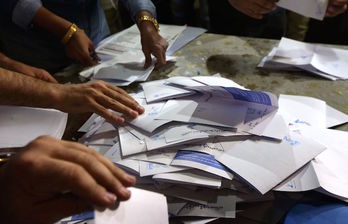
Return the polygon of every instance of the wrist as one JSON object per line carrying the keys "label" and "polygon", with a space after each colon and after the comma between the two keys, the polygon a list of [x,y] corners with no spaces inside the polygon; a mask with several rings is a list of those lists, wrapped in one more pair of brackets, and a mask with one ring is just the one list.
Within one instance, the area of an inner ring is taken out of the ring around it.
{"label": "wrist", "polygon": [[136,21],[140,31],[141,32],[145,31],[150,32],[154,31],[159,32],[159,25],[157,21],[152,15],[152,14],[146,11],[142,11],[136,14]]}

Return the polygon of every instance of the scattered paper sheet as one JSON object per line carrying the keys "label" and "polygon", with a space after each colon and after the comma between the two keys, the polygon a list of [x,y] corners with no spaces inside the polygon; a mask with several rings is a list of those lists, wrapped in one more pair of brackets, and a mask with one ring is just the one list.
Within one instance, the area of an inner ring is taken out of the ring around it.
{"label": "scattered paper sheet", "polygon": [[104,224],[108,223],[121,224],[127,223],[138,224],[164,224],[169,223],[167,204],[166,199],[163,195],[156,193],[135,188],[129,188],[131,192],[131,198],[127,201],[119,203],[113,210],[109,209],[95,209],[95,224]]}
{"label": "scattered paper sheet", "polygon": [[309,17],[320,20],[323,20],[325,16],[329,0],[305,0],[307,1],[299,0],[281,0],[276,4],[279,6],[289,10],[295,12],[304,16]]}
{"label": "scattered paper sheet", "polygon": [[348,62],[346,59],[348,55],[348,51],[346,50],[323,46],[319,44],[306,43],[289,39],[283,37],[277,47],[273,48],[271,52],[265,57],[262,60],[258,67],[262,68],[273,69],[295,70],[300,71],[302,70],[310,72],[314,74],[331,80],[348,79],[348,73],[346,72],[348,68]]}
{"label": "scattered paper sheet", "polygon": [[27,107],[9,106],[0,106],[0,148],[18,147],[22,147],[26,145],[31,141],[35,139],[40,136],[47,135],[59,139],[63,136],[65,130],[68,114],[55,110],[51,109],[31,108]]}

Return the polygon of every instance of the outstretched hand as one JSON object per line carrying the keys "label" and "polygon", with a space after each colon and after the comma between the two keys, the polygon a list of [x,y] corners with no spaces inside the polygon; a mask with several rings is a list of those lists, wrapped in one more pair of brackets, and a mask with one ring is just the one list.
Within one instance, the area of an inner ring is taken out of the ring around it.
{"label": "outstretched hand", "polygon": [[[125,91],[108,83],[100,81],[90,83],[82,84],[63,85],[57,86],[57,90],[56,101],[57,109],[67,112],[77,113],[81,112],[93,112],[105,118],[109,121],[122,124],[125,120],[125,117],[131,118],[135,118],[144,112],[144,108],[141,106]],[[124,115],[122,116],[111,111],[115,111]]]}
{"label": "outstretched hand", "polygon": [[117,200],[122,201],[130,198],[130,191],[126,188],[135,184],[135,178],[127,174],[123,171],[115,166],[112,162],[85,146],[77,143],[56,140],[50,137],[40,137],[21,149],[19,153],[0,169],[0,197],[1,195],[0,207],[2,222],[7,223],[52,223],[70,215],[77,214],[91,209],[95,206],[111,207]]}

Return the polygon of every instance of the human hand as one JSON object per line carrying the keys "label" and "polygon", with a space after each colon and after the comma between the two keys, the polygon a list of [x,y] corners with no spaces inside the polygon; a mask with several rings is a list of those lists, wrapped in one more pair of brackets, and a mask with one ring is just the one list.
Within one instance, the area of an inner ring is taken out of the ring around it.
{"label": "human hand", "polygon": [[330,0],[329,3],[326,13],[326,17],[334,17],[345,12],[347,9],[348,0]]}
{"label": "human hand", "polygon": [[99,59],[96,53],[92,42],[88,37],[83,30],[79,29],[73,34],[73,35],[66,45],[65,50],[66,54],[70,59],[78,61],[81,65],[86,66],[91,66],[96,64],[99,60]]}
{"label": "human hand", "polygon": [[110,109],[114,111],[122,113],[125,117],[135,118],[144,112],[144,108],[142,107],[130,96],[124,90],[102,81],[95,82],[83,84],[63,85],[57,86],[55,99],[57,100],[54,104],[55,108],[67,112],[94,112],[111,122],[124,123],[125,118],[109,110]]}
{"label": "human hand", "polygon": [[34,67],[25,64],[19,63],[22,65],[18,65],[14,71],[26,75],[34,77],[34,78],[41,79],[41,80],[53,83],[58,83],[54,77],[48,72],[46,70]]}
{"label": "human hand", "polygon": [[157,60],[156,67],[158,67],[162,66],[166,64],[166,51],[168,47],[168,43],[167,42],[158,32],[152,23],[153,22],[146,21],[142,21],[139,25],[141,36],[142,51],[143,51],[145,58],[145,63],[144,67],[147,68],[152,64],[152,60],[151,55],[152,53],[156,58]]}
{"label": "human hand", "polygon": [[135,178],[127,174],[123,171],[115,166],[111,161],[85,146],[77,143],[57,140],[50,137],[40,137],[21,149],[19,153],[0,169],[0,207],[1,221],[5,223],[53,223],[65,217],[91,209],[95,206],[111,207],[118,200],[120,201],[129,199],[131,193],[126,188],[135,184]]}
{"label": "human hand", "polygon": [[30,66],[10,58],[5,55],[1,53],[0,54],[0,66],[12,71],[26,75],[43,80],[48,82],[57,83],[53,76],[49,74],[46,70]]}
{"label": "human hand", "polygon": [[276,0],[228,0],[230,4],[231,5],[236,9],[241,12],[255,19],[262,19],[264,14],[266,14],[276,9],[276,3],[275,5]]}

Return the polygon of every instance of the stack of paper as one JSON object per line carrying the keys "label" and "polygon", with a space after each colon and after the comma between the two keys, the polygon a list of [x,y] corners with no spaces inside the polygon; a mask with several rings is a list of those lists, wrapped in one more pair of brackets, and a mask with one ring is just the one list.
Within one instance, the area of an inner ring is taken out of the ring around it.
{"label": "stack of paper", "polygon": [[307,71],[319,76],[332,80],[348,79],[348,60],[347,62],[348,55],[348,51],[346,50],[322,46],[323,45],[305,43],[285,38],[282,38],[278,46],[272,49],[272,50],[261,62],[258,67],[262,68],[284,70],[301,71]]}
{"label": "stack of paper", "polygon": [[[142,51],[141,40],[141,36],[138,27],[135,25],[121,32],[111,36],[102,41],[96,49],[96,51],[102,60],[102,63],[80,73],[81,76],[88,78],[107,81],[118,86],[126,86],[136,81],[141,82],[146,81],[154,68],[156,59],[154,57],[153,64],[148,68],[144,70],[144,55]],[[177,58],[170,56],[175,52],[206,31],[205,29],[193,27],[168,25],[161,25],[160,35],[168,41],[169,46],[166,55],[166,61],[175,61]]]}
{"label": "stack of paper", "polygon": [[0,106],[0,148],[18,147],[22,147],[26,145],[31,141],[42,135],[48,135],[55,138],[59,139],[63,136],[67,121],[68,114],[55,110],[51,109],[31,108],[27,107],[7,106]]}
{"label": "stack of paper", "polygon": [[[95,149],[121,167],[137,176],[137,187],[164,194],[167,198],[169,215],[186,221],[190,217],[201,222],[219,218],[237,218],[236,207],[240,203],[263,202],[277,200],[273,197],[272,190],[293,192],[316,189],[344,200],[348,199],[346,184],[345,163],[344,149],[347,133],[326,129],[348,121],[347,115],[329,106],[323,101],[309,97],[281,95],[278,100],[272,93],[247,90],[233,81],[216,76],[202,77],[174,77],[164,80],[143,83],[143,92],[132,95],[147,111],[135,120],[129,120],[125,126],[117,127],[95,117],[89,128],[83,127],[87,132],[80,141]],[[248,211],[240,216],[247,217]],[[337,139],[335,144],[330,139]]]}

